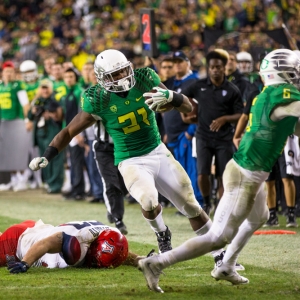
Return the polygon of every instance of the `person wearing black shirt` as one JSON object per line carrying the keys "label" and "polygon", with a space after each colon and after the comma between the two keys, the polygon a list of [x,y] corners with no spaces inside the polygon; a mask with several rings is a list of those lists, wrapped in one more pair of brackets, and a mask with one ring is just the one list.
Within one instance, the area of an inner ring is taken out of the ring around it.
{"label": "person wearing black shirt", "polygon": [[195,98],[198,102],[198,125],[196,133],[196,137],[197,141],[196,145],[198,174],[198,182],[204,201],[203,209],[209,214],[211,212],[210,193],[211,189],[210,178],[213,155],[215,156],[216,174],[218,181],[218,186],[219,198],[221,198],[224,190],[223,188],[222,177],[226,164],[232,157],[234,150],[232,140],[234,132],[234,128],[233,123],[236,123],[240,117],[243,110],[243,104],[241,94],[237,87],[226,79],[225,72],[225,68],[228,58],[225,52],[221,50],[216,50],[208,53],[206,60],[208,68],[208,78],[198,80],[182,90],[182,93],[188,97]]}

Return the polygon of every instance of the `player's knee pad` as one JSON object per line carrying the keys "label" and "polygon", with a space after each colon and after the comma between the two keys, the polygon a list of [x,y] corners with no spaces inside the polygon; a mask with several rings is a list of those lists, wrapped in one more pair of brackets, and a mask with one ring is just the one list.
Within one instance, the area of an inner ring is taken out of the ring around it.
{"label": "player's knee pad", "polygon": [[158,194],[152,193],[150,193],[146,191],[140,193],[139,201],[143,210],[147,211],[151,211],[155,209],[158,205],[159,204],[158,199]]}
{"label": "player's knee pad", "polygon": [[191,199],[187,198],[187,200],[181,208],[180,210],[182,214],[183,214],[188,218],[194,218],[200,215],[203,211],[203,210],[199,204],[193,196]]}

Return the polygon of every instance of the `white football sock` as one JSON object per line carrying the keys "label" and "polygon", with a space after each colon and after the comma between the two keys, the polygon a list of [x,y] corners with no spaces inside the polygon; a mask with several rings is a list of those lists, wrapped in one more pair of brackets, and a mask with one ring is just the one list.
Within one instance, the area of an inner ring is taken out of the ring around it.
{"label": "white football sock", "polygon": [[162,207],[160,212],[154,220],[151,220],[144,217],[145,219],[149,224],[151,228],[154,232],[157,232],[166,231],[167,228],[164,222],[162,215]]}
{"label": "white football sock", "polygon": [[[207,223],[199,229],[194,232],[199,236],[201,236],[207,233],[208,232],[212,225],[212,221],[209,219]],[[211,251],[212,256],[215,257],[218,255],[219,255],[225,250],[223,249],[219,249],[221,250],[217,250]]]}
{"label": "white football sock", "polygon": [[210,252],[213,246],[213,241],[212,232],[204,235],[195,237],[188,240],[178,247],[170,251],[165,252],[159,255],[158,256],[158,260],[162,268],[165,268],[176,263],[184,261],[198,257]]}
{"label": "white football sock", "polygon": [[223,264],[224,264],[231,269],[234,269],[239,254],[244,247],[247,243],[254,232],[256,230],[261,227],[261,223],[251,223],[246,219],[242,224],[237,234],[227,248],[223,260]]}

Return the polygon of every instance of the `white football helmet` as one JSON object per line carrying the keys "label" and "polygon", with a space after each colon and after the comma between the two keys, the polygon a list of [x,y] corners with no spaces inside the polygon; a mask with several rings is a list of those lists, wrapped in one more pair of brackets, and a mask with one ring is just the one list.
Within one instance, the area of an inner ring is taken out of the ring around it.
{"label": "white football helmet", "polygon": [[253,59],[250,53],[243,51],[238,53],[237,52],[236,58],[237,56],[237,62],[239,71],[243,74],[252,72],[253,68]]}
{"label": "white football helmet", "polygon": [[38,73],[37,66],[35,62],[31,60],[24,60],[20,65],[20,70],[22,77],[22,79],[26,82],[31,82],[37,80],[39,76]]}
{"label": "white football helmet", "polygon": [[300,88],[300,59],[294,51],[287,49],[278,49],[273,51],[266,55],[262,62],[260,66],[260,72],[259,72],[262,77],[265,86],[287,83],[293,84],[298,88]]}
{"label": "white football helmet", "polygon": [[102,52],[98,55],[95,61],[94,67],[94,71],[97,78],[97,81],[105,90],[116,93],[130,90],[135,84],[134,74],[131,63],[127,59],[123,53],[117,50],[110,49]]}

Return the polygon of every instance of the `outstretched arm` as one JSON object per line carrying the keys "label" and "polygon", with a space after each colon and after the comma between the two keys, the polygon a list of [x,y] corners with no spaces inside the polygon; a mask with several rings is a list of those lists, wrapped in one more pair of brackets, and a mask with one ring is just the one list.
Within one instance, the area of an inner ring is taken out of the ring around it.
{"label": "outstretched arm", "polygon": [[60,232],[52,235],[33,244],[23,258],[21,262],[13,262],[8,264],[8,270],[12,273],[16,274],[19,273],[23,273],[27,271],[33,264],[33,263],[39,259],[44,255],[47,253],[58,253],[62,251],[62,246],[63,236],[62,232]]}
{"label": "outstretched arm", "polygon": [[36,157],[30,162],[29,167],[34,171],[38,170],[41,168],[45,168],[48,164],[48,162],[52,159],[62,150],[69,144],[73,137],[74,137],[82,131],[95,123],[95,120],[93,116],[83,111],[79,112],[68,125],[68,126],[59,132],[54,138],[50,144],[46,149],[42,157]]}
{"label": "outstretched arm", "polygon": [[30,266],[36,261],[40,258],[47,253],[58,253],[62,251],[62,246],[63,236],[62,232],[59,232],[39,241],[32,245],[32,246],[28,251],[23,258],[23,261],[27,263]]}
{"label": "outstretched arm", "polygon": [[85,112],[82,111],[78,113],[68,125],[67,127],[62,130],[56,135],[52,141],[49,146],[55,147],[58,151],[59,152],[62,150],[69,144],[73,137],[74,137],[85,129],[91,126],[95,123],[95,120],[92,115],[89,114]]}

